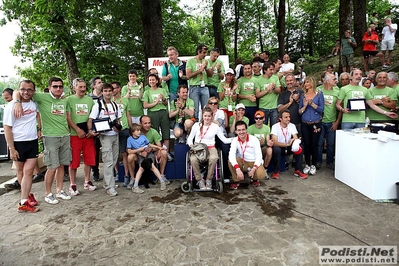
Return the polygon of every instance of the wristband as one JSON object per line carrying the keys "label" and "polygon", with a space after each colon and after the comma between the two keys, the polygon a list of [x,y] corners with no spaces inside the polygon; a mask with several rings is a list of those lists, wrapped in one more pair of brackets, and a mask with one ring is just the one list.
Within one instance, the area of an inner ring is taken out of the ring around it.
{"label": "wristband", "polygon": [[385,112],[382,114],[386,115],[387,113],[387,111],[383,111]]}

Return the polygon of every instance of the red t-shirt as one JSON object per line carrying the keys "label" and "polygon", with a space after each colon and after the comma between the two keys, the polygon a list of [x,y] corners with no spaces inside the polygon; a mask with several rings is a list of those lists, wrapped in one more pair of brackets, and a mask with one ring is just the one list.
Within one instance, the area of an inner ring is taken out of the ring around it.
{"label": "red t-shirt", "polygon": [[373,32],[370,36],[368,33],[369,32],[365,32],[363,37],[362,40],[364,43],[363,51],[376,51],[376,48],[377,44],[375,43],[364,42],[367,40],[370,40],[379,41],[378,35],[377,35],[374,33]]}

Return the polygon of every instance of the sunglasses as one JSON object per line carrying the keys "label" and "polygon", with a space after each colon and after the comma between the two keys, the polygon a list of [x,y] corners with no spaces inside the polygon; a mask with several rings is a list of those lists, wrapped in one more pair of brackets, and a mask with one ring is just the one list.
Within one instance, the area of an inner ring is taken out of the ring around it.
{"label": "sunglasses", "polygon": [[52,85],[51,87],[56,89],[59,88],[61,89],[65,86],[62,85]]}
{"label": "sunglasses", "polygon": [[219,103],[217,102],[210,102],[207,104],[212,105],[217,105]]}
{"label": "sunglasses", "polygon": [[255,117],[255,120],[260,120],[264,119],[264,117]]}

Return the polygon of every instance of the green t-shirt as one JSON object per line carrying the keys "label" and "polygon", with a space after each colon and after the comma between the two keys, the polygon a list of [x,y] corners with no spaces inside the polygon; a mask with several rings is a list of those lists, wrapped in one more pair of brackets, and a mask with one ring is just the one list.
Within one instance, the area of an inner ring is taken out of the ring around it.
{"label": "green t-shirt", "polygon": [[228,106],[231,105],[231,109],[232,111],[235,110],[235,106],[236,104],[232,99],[233,92],[231,87],[230,89],[230,85],[223,81],[218,86],[217,92],[219,93],[225,91],[225,94],[223,98],[224,99],[219,102],[219,108],[228,110]]}
{"label": "green t-shirt", "polygon": [[[244,95],[255,95],[255,91],[260,87],[258,83],[258,79],[253,77],[249,78],[241,77],[237,82],[239,86],[238,85],[239,94]],[[252,107],[257,106],[257,102],[252,102],[248,99],[239,99],[239,103],[241,103],[245,105],[246,106]]]}
{"label": "green t-shirt", "polygon": [[160,135],[155,129],[151,128],[150,129],[145,135],[149,141],[149,143],[155,145],[160,142],[161,142],[162,139]]}
{"label": "green t-shirt", "polygon": [[249,126],[247,132],[249,132],[247,133],[256,137],[260,140],[263,138],[264,140],[264,144],[261,146],[266,146],[266,139],[269,134],[270,136],[270,127],[266,125],[263,124],[262,128],[257,128],[255,124]]}
{"label": "green t-shirt", "polygon": [[[384,97],[388,97],[392,100],[397,100],[397,95],[395,91],[391,88],[390,87],[386,87],[382,89],[379,89],[375,87],[368,89],[372,97],[372,99],[381,99]],[[367,108],[366,112],[366,116],[371,120],[393,120],[385,115],[378,113],[372,109],[371,108]],[[388,112],[391,110],[381,105],[377,106]]]}
{"label": "green t-shirt", "polygon": [[[266,109],[273,109],[277,108],[278,102],[278,94],[273,92],[272,93],[268,93],[263,96],[259,99],[259,108]],[[264,76],[258,78],[258,83],[260,87],[259,89],[260,91],[261,92],[266,90],[268,85],[272,83],[274,83],[276,88],[280,87],[280,83],[278,77],[273,75],[269,78],[265,78]]]}
{"label": "green t-shirt", "polygon": [[126,98],[120,97],[122,98],[116,99],[114,97],[113,101],[117,104],[119,109],[120,109],[122,116],[120,119],[120,122],[122,126],[122,129],[126,129],[130,127],[129,126],[126,114],[128,111],[130,114],[129,105],[129,100]]}
{"label": "green t-shirt", "polygon": [[[192,86],[197,86],[201,85],[201,81],[203,80],[205,85],[206,83],[207,85],[208,81],[207,74],[205,70],[201,73],[203,74],[196,75],[196,76],[189,79],[189,85]],[[197,60],[195,57],[188,60],[186,66],[186,70],[189,69],[190,69],[192,73],[197,71],[202,65],[206,60],[206,59],[201,60]]]}
{"label": "green t-shirt", "polygon": [[333,86],[332,90],[327,90],[323,87],[325,86],[320,86],[318,89],[320,88],[320,90],[323,94],[324,98],[324,112],[322,120],[322,122],[326,123],[335,122],[337,119],[337,113],[338,111],[336,107],[336,101],[337,101],[340,90],[337,86]]}
{"label": "green t-shirt", "polygon": [[[128,100],[128,108],[132,117],[139,117],[143,115],[144,114],[142,101],[138,98],[140,94],[139,84],[137,82],[135,86],[131,86],[131,96]],[[121,92],[121,96],[124,97],[128,92],[128,87],[126,84],[124,87],[123,85]]]}
{"label": "green t-shirt", "polygon": [[[75,95],[72,95],[66,98],[68,99],[67,103],[67,112],[69,112],[72,120],[75,124],[86,122],[89,118],[90,113],[93,106],[94,106],[94,102],[92,98],[88,96],[84,96],[80,98]],[[70,131],[71,136],[77,136],[77,133],[71,126]]]}
{"label": "green t-shirt", "polygon": [[[165,89],[165,91],[169,93],[169,89],[167,83],[164,81],[162,81],[161,84],[161,88],[164,89]],[[148,91],[151,87],[148,85],[147,84],[144,88],[144,93],[147,89]]]}
{"label": "green t-shirt", "polygon": [[221,73],[224,73],[225,71],[224,66],[222,61],[218,59],[217,59],[213,62],[210,61],[212,60],[208,60],[208,63],[207,68],[209,69],[213,69],[213,73],[212,77],[208,77],[208,80],[207,85],[211,85],[217,87],[221,82],[220,77],[219,79],[219,74],[217,70],[216,65],[219,64],[221,65],[220,69]]}
{"label": "green t-shirt", "polygon": [[[182,118],[185,117],[185,119],[190,119],[191,117],[192,116],[188,116],[185,112],[180,111],[175,117],[175,120],[178,121]],[[186,100],[186,108],[195,110],[194,109],[194,101],[192,99],[188,98]],[[175,105],[175,101],[172,101],[170,105],[170,110],[171,112],[177,110]]]}
{"label": "green t-shirt", "polygon": [[349,39],[351,39],[352,43],[356,44],[356,42],[354,38],[352,37],[348,37],[350,38],[345,38],[341,39],[342,55],[346,55],[353,54],[354,52],[353,46],[349,43],[348,42]]}
{"label": "green t-shirt", "polygon": [[[147,90],[144,92],[142,101],[145,102],[150,103],[154,103],[155,99],[156,101],[158,97],[161,93],[165,98],[167,98],[168,100],[169,96],[168,92],[161,88],[158,88],[154,90],[152,89]],[[158,104],[153,107],[148,109],[150,111],[155,112],[153,111],[166,110],[167,108],[167,106],[162,103],[164,102],[160,101]]]}
{"label": "green t-shirt", "polygon": [[177,94],[177,89],[179,85],[179,74],[180,60],[178,60],[178,63],[176,67],[172,62],[168,61],[167,60],[166,67],[164,64],[162,71],[162,76],[167,76],[167,72],[171,74],[173,78],[170,80],[169,81],[169,86],[168,88],[169,92],[176,94]]}
{"label": "green t-shirt", "polygon": [[[397,85],[396,86],[392,88],[395,92],[396,94],[396,98],[395,98],[397,102],[396,103],[396,107],[398,107],[399,105],[399,84]],[[398,120],[399,120],[399,116],[398,118],[395,119]]]}
{"label": "green t-shirt", "polygon": [[[249,119],[245,116],[244,115],[242,121],[244,121],[247,125],[248,127],[249,123]],[[232,125],[234,120],[234,116],[230,116],[229,121],[229,125]]]}
{"label": "green t-shirt", "polygon": [[42,126],[43,127],[42,132],[43,136],[50,136],[59,137],[68,135],[69,133],[68,125],[66,117],[67,104],[68,100],[67,98],[62,98],[56,99],[51,96],[50,93],[35,93],[33,96],[33,100],[38,104],[39,110],[41,116]]}
{"label": "green t-shirt", "polygon": [[[371,94],[370,93],[365,87],[357,85],[350,85],[349,83],[349,85],[342,87],[339,92],[338,99],[342,100],[344,104],[344,108],[347,108],[348,100],[349,99],[358,99],[363,98],[367,100],[371,100],[372,98]],[[349,114],[343,113],[343,115],[342,122],[363,123],[365,122],[365,111],[352,111],[348,113]]]}

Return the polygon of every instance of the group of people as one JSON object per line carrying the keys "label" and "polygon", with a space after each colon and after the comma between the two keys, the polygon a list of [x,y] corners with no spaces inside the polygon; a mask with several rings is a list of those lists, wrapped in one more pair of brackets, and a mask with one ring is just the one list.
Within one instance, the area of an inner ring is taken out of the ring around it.
{"label": "group of people", "polygon": [[[31,192],[32,173],[37,160],[37,138],[43,138],[44,148],[44,162],[48,169],[45,177],[46,203],[57,204],[59,199],[68,200],[79,194],[76,173],[82,153],[84,166],[84,189],[91,191],[98,189],[90,179],[90,168],[92,168],[94,181],[99,181],[98,161],[100,146],[103,164],[104,187],[108,196],[117,196],[115,171],[121,153],[125,175],[123,185],[137,193],[144,193],[139,187],[140,178],[146,169],[152,171],[159,181],[161,191],[170,183],[164,173],[169,156],[169,134],[171,127],[177,141],[191,146],[195,143],[205,143],[209,150],[208,173],[206,177],[202,177],[196,156],[189,156],[199,189],[204,190],[211,189],[215,166],[218,156],[216,148],[220,148],[224,154],[227,176],[232,176],[231,189],[237,189],[246,172],[255,187],[260,186],[260,180],[268,177],[267,172],[272,161],[272,179],[279,179],[281,158],[293,155],[294,175],[302,179],[315,174],[322,164],[322,152],[325,145],[327,150],[326,167],[333,169],[335,140],[335,132],[340,125],[344,130],[364,126],[366,115],[373,121],[392,121],[398,116],[395,112],[398,95],[398,76],[394,73],[378,72],[374,88],[368,89],[362,86],[362,71],[357,69],[339,76],[342,88],[337,87],[337,78],[331,67],[322,76],[322,85],[317,87],[316,79],[311,76],[304,77],[302,86],[294,74],[295,67],[287,54],[281,59],[255,61],[242,63],[243,76],[237,79],[235,70],[230,68],[226,70],[219,58],[219,49],[213,48],[207,60],[208,47],[201,43],[197,48],[195,57],[185,62],[179,59],[177,50],[173,47],[166,49],[169,59],[164,65],[161,76],[156,69],[150,69],[146,79],[146,85],[137,81],[138,75],[135,69],[128,72],[128,82],[123,88],[119,82],[104,83],[99,76],[90,80],[91,92],[88,96],[86,82],[78,77],[72,83],[74,94],[65,98],[63,80],[51,77],[48,84],[48,93],[36,92],[35,84],[29,80],[23,80],[13,95],[13,99],[6,107],[4,119],[6,139],[10,149],[11,158],[16,162],[18,179],[21,183],[21,200],[17,210],[37,212],[37,201]],[[368,107],[367,111],[351,109],[350,102],[354,99],[364,99]],[[63,189],[64,165],[69,165],[70,186],[68,195]],[[56,194],[51,193],[54,177],[56,181]],[[305,168],[302,164],[302,153],[305,159]],[[139,169],[135,174],[136,162]]]}

